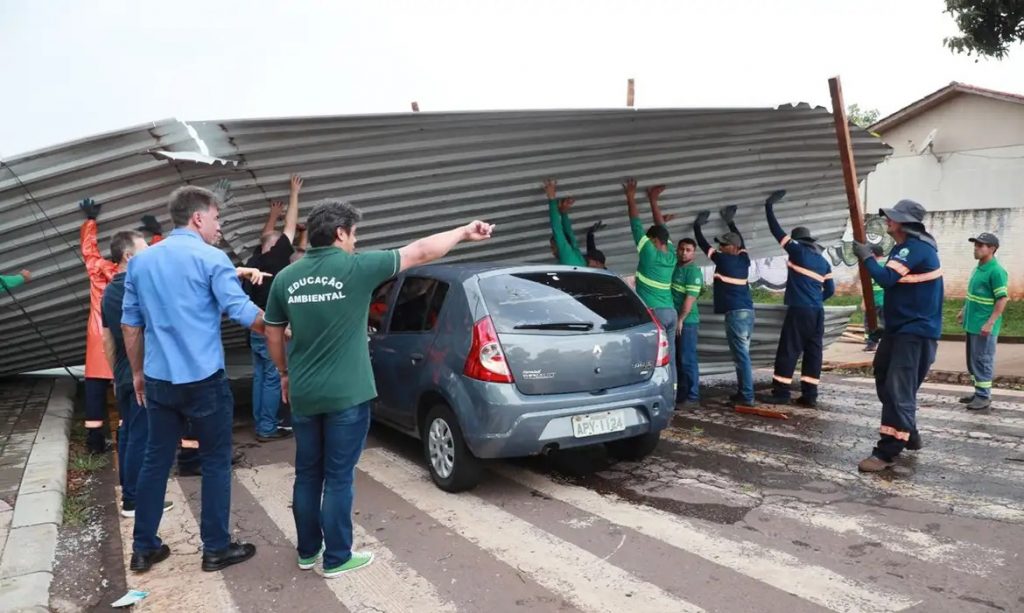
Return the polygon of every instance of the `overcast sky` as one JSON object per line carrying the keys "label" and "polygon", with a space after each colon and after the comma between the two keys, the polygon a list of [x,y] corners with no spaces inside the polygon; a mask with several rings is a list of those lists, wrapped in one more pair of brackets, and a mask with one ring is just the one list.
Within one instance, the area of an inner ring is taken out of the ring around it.
{"label": "overcast sky", "polygon": [[0,155],[5,157],[79,137],[169,117],[189,120],[407,111],[415,99],[423,111],[481,109],[612,107],[625,105],[626,78],[637,79],[637,107],[768,106],[800,101],[829,105],[827,77],[840,74],[847,101],[888,114],[953,80],[1024,94],[1024,48],[1018,46],[1003,62],[954,56],[942,46],[942,38],[956,31],[942,0],[810,0],[654,1],[558,0],[361,2],[172,0],[163,2],[0,0],[0,57],[4,57],[0,120]]}

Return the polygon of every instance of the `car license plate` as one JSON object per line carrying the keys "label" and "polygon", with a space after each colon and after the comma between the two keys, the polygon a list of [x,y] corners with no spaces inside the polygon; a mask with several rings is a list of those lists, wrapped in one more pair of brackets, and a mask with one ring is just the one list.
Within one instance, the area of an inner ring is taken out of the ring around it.
{"label": "car license plate", "polygon": [[573,416],[571,419],[574,437],[581,438],[621,431],[625,430],[625,411],[620,409],[611,411]]}

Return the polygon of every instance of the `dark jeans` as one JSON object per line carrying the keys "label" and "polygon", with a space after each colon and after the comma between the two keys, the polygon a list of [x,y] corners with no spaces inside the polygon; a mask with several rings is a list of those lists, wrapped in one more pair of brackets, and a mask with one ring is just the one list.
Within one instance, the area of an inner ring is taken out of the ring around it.
{"label": "dark jeans", "polygon": [[316,555],[323,543],[325,547],[323,563],[325,570],[345,564],[350,559],[353,539],[352,516],[355,467],[365,443],[370,423],[370,403],[364,403],[343,410],[309,416],[292,413],[292,420],[296,444],[295,479],[293,491],[293,511],[298,537],[297,549],[299,557],[308,558]]}
{"label": "dark jeans", "polygon": [[110,379],[86,378],[84,386],[85,394],[85,427],[87,431],[86,445],[88,450],[94,452],[104,452],[106,445],[106,436],[104,432],[104,426],[108,417],[107,402],[107,391],[111,384]]}
{"label": "dark jeans", "polygon": [[116,396],[121,422],[118,433],[118,458],[120,482],[122,489],[122,502],[134,503],[139,475],[148,439],[149,426],[146,410],[138,404],[133,385],[117,387]]}
{"label": "dark jeans", "polygon": [[803,398],[816,401],[823,357],[824,312],[823,308],[788,307],[779,340],[774,368],[773,387],[773,395],[782,398],[790,398],[790,388],[797,361],[803,356],[801,372],[801,385]]}
{"label": "dark jeans", "polygon": [[885,461],[892,461],[905,447],[911,437],[917,438],[916,417],[916,395],[935,358],[937,347],[936,340],[913,335],[899,334],[885,334],[874,358],[874,372],[877,394],[882,403],[882,414],[879,441],[872,454]]}
{"label": "dark jeans", "polygon": [[676,353],[676,363],[678,387],[676,396],[677,402],[686,401],[699,401],[699,366],[697,349],[698,341],[699,324],[683,324],[681,335],[677,338]]}
{"label": "dark jeans", "polygon": [[150,552],[159,548],[162,542],[156,534],[162,515],[168,477],[186,422],[190,420],[200,445],[199,452],[202,468],[200,536],[205,552],[216,552],[226,549],[230,543],[229,519],[230,507],[233,399],[225,372],[221,370],[205,380],[186,384],[178,384],[147,378],[145,388],[150,435],[138,481],[133,549],[137,552]]}
{"label": "dark jeans", "polygon": [[728,311],[725,315],[726,337],[735,366],[737,381],[738,392],[747,403],[752,403],[754,399],[752,366],[749,351],[755,320],[755,311],[750,309]]}
{"label": "dark jeans", "polygon": [[966,334],[966,353],[968,369],[971,375],[975,389],[975,395],[980,398],[990,398],[994,373],[994,363],[998,337],[993,335],[985,336],[973,334]]}
{"label": "dark jeans", "polygon": [[281,380],[276,367],[270,357],[266,339],[262,334],[251,333],[250,338],[253,361],[253,380],[252,407],[256,433],[264,436],[274,434],[278,429],[279,411],[281,403]]}

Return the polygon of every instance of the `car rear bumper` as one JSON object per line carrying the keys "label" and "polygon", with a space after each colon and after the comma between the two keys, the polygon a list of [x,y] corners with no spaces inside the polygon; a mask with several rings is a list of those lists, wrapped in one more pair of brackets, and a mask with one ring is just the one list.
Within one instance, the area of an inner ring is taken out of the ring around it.
{"label": "car rear bumper", "polygon": [[[643,383],[614,389],[600,395],[586,393],[531,397],[520,394],[511,386],[475,382],[471,395],[475,397],[473,407],[468,413],[460,415],[464,436],[471,452],[479,458],[499,458],[535,455],[550,449],[564,449],[603,443],[662,430],[669,424],[674,408],[674,394],[668,368],[658,368],[650,380]],[[572,416],[599,413],[614,410],[624,410],[625,429],[618,432],[576,438],[573,433]]]}

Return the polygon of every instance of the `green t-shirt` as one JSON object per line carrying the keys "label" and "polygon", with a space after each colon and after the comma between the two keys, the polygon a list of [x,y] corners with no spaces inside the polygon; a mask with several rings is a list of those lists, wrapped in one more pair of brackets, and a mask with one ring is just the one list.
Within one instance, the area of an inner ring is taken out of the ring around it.
{"label": "green t-shirt", "polygon": [[373,399],[377,394],[369,355],[367,329],[371,293],[383,282],[399,272],[401,259],[398,251],[372,251],[354,254],[331,246],[308,249],[304,257],[287,267],[274,278],[269,294],[264,320],[270,326],[291,325],[292,338],[288,351],[289,390],[292,410],[302,416],[343,410]]}
{"label": "green t-shirt", "polygon": [[[1008,276],[1006,271],[994,257],[987,264],[979,264],[973,272],[969,282],[965,305],[964,320],[964,330],[970,334],[980,334],[982,328],[991,316],[993,312],[996,300],[1008,297]],[[992,336],[997,336],[1001,331],[1002,315],[994,324],[991,332]]]}
{"label": "green t-shirt", "polygon": [[657,249],[647,236],[642,224],[638,218],[631,218],[630,222],[632,234],[638,250],[638,262],[636,274],[636,292],[648,307],[654,309],[664,308],[668,309],[675,308],[671,290],[671,285],[677,262],[677,257],[675,251],[671,249],[664,251]]}
{"label": "green t-shirt", "polygon": [[588,262],[580,250],[568,215],[559,212],[557,200],[549,200],[549,221],[558,253],[559,264],[586,267]]}
{"label": "green t-shirt", "polygon": [[[701,268],[692,263],[687,265],[681,265],[676,267],[671,285],[673,301],[677,313],[681,313],[686,296],[699,297],[703,284],[703,273]],[[683,324],[699,324],[699,307],[694,303],[689,314],[684,320]]]}
{"label": "green t-shirt", "polygon": [[10,276],[0,275],[0,281],[3,284],[0,288],[0,295],[2,295],[2,288],[4,285],[8,289],[12,290],[23,285],[25,281],[22,275],[19,274]]}

